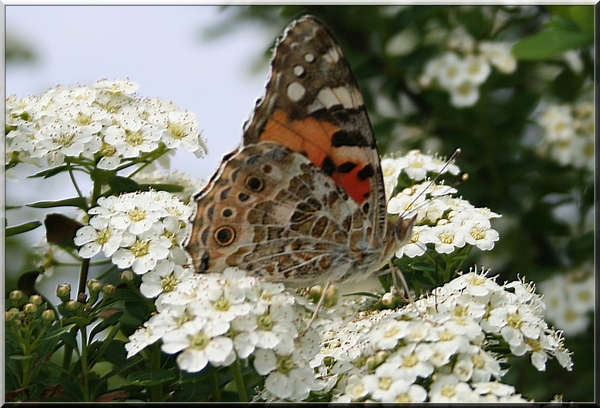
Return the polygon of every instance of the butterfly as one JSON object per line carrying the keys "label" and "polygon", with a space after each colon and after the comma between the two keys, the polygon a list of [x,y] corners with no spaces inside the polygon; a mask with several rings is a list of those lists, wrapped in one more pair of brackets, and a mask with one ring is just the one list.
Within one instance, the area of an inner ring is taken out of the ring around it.
{"label": "butterfly", "polygon": [[384,185],[377,145],[364,102],[348,61],[328,28],[313,16],[305,16],[291,23],[276,42],[271,73],[264,97],[258,100],[252,116],[244,125],[243,144],[225,157],[205,188],[193,197],[197,207],[187,248],[197,273],[221,272],[228,267],[238,267],[267,281],[282,282],[291,287],[307,287],[315,284],[365,279],[379,270],[410,237],[415,218],[388,218]]}

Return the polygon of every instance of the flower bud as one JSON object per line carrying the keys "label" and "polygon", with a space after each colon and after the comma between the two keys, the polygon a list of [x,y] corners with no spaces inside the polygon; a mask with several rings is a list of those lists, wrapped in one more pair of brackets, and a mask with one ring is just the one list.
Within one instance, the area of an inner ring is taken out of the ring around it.
{"label": "flower bud", "polygon": [[19,314],[19,310],[15,308],[12,308],[5,312],[5,322],[8,323],[9,323],[13,321],[17,318]]}
{"label": "flower bud", "polygon": [[124,270],[120,275],[122,282],[127,283],[132,281],[135,279],[135,275],[132,270]]}
{"label": "flower bud", "polygon": [[378,351],[375,355],[375,362],[376,366],[378,366],[382,364],[387,358],[389,354],[389,352],[384,350],[380,350],[382,351]]}
{"label": "flower bud", "polygon": [[329,308],[333,307],[338,303],[339,297],[339,291],[337,287],[333,285],[329,285],[326,292],[324,293],[325,299],[323,304],[325,308]]}
{"label": "flower bud", "polygon": [[308,292],[308,296],[311,301],[316,304],[319,300],[322,295],[323,291],[323,288],[319,285],[315,285],[311,287],[310,287]]}
{"label": "flower bud", "polygon": [[66,309],[72,312],[76,311],[80,308],[82,304],[81,303],[74,300],[68,300],[70,301],[66,302]]}
{"label": "flower bud", "polygon": [[71,289],[71,285],[67,283],[65,283],[58,286],[56,294],[63,303],[69,301],[70,297]]}
{"label": "flower bud", "polygon": [[389,292],[388,292],[383,295],[381,299],[381,303],[384,307],[389,309],[394,307],[396,302],[396,297],[393,293]]}
{"label": "flower bud", "polygon": [[97,293],[101,291],[102,289],[102,283],[96,279],[91,279],[87,281],[87,287],[89,291],[93,293]]}
{"label": "flower bud", "polygon": [[50,323],[50,324],[56,320],[56,315],[53,309],[48,309],[44,311],[43,311],[41,316],[42,320],[46,323]]}
{"label": "flower bud", "polygon": [[23,308],[24,313],[29,315],[33,314],[37,312],[38,308],[35,304],[31,303],[28,303],[24,305]]}
{"label": "flower bud", "polygon": [[22,291],[18,290],[12,290],[9,295],[9,299],[14,306],[17,306],[23,298],[24,297],[24,293]]}
{"label": "flower bud", "polygon": [[87,295],[84,293],[80,293],[78,296],[77,301],[81,303],[86,303],[87,299]]}
{"label": "flower bud", "polygon": [[43,298],[42,296],[38,294],[34,294],[29,297],[29,303],[35,304],[36,306],[40,306],[43,302]]}
{"label": "flower bud", "polygon": [[102,292],[106,295],[110,295],[114,294],[116,290],[116,286],[113,285],[109,283],[105,283],[102,289]]}

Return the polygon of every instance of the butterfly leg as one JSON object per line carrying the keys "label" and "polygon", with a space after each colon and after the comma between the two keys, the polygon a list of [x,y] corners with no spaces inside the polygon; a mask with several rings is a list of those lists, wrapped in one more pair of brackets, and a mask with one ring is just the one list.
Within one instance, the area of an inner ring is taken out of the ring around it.
{"label": "butterfly leg", "polygon": [[[401,270],[398,266],[395,266],[390,260],[389,265],[391,271],[393,284],[396,291],[404,298],[402,299],[409,303],[414,303],[414,298],[411,293],[408,287],[407,283]],[[397,278],[399,275],[403,288],[403,290],[400,289]],[[405,292],[405,296],[401,294]]]}
{"label": "butterfly leg", "polygon": [[303,332],[300,335],[300,337],[304,336],[304,335],[309,329],[316,318],[318,314],[324,303],[325,298],[328,290],[331,285],[331,282],[327,282],[327,283],[322,292],[319,301],[318,301],[314,312],[311,318]]}

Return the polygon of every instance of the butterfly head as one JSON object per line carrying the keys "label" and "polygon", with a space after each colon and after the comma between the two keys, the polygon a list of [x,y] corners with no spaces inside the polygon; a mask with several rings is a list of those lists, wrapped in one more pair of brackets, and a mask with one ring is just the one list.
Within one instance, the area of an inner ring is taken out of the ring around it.
{"label": "butterfly head", "polygon": [[400,216],[397,218],[389,221],[388,227],[388,231],[386,239],[385,259],[390,259],[396,251],[409,242],[412,235],[412,230],[416,220],[416,214],[412,217],[408,218],[404,218]]}

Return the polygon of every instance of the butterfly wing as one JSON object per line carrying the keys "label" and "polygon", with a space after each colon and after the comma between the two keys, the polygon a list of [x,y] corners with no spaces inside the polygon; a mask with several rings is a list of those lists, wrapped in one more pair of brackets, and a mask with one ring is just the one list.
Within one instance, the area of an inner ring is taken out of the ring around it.
{"label": "butterfly wing", "polygon": [[385,194],[377,145],[362,97],[350,67],[339,45],[327,28],[313,17],[307,16],[290,24],[276,44],[271,76],[263,99],[258,102],[254,114],[245,127],[244,146],[266,141],[273,141],[303,155],[335,181],[370,217],[376,237],[385,237],[387,224]]}
{"label": "butterfly wing", "polygon": [[353,244],[364,239],[366,221],[354,200],[306,158],[276,143],[265,142],[246,147],[224,161],[218,176],[199,199],[188,251],[193,254],[195,270],[199,272],[219,272],[229,266],[236,266],[273,281],[283,281],[292,286],[303,286],[330,280],[343,280],[363,254],[350,250]]}

